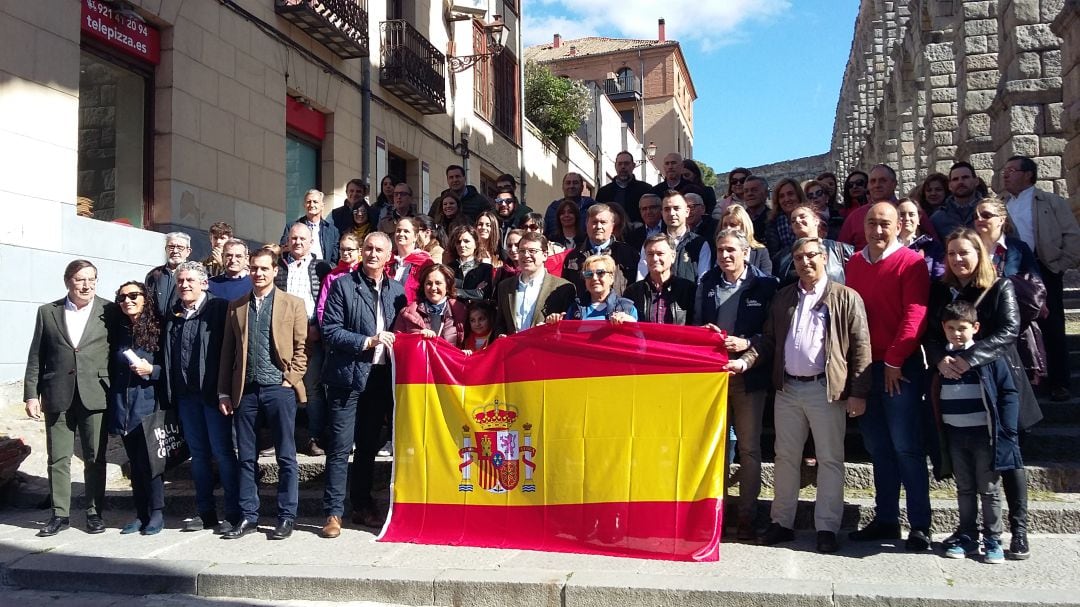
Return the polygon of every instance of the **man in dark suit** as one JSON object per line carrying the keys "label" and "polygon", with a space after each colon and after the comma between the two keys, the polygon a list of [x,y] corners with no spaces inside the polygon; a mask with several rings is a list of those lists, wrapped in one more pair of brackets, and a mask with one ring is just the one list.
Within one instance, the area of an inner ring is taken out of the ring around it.
{"label": "man in dark suit", "polygon": [[505,279],[498,284],[496,298],[497,311],[494,327],[495,335],[509,335],[543,323],[545,318],[550,314],[566,312],[575,298],[575,289],[571,283],[547,273],[544,267],[548,245],[547,239],[538,232],[525,232],[519,243],[519,264],[521,271],[518,276]]}
{"label": "man in dark suit", "polygon": [[596,202],[601,203],[617,204],[625,210],[632,224],[636,225],[642,223],[643,219],[639,210],[639,202],[642,196],[651,192],[652,188],[648,183],[635,179],[633,172],[636,164],[633,154],[625,150],[618,153],[615,158],[616,175],[610,183],[600,188],[595,198]]}
{"label": "man in dark suit", "polygon": [[381,527],[384,519],[377,511],[371,494],[375,458],[381,445],[380,436],[383,425],[390,419],[393,407],[393,390],[391,360],[394,335],[391,329],[406,303],[404,287],[385,276],[385,267],[391,256],[392,247],[389,237],[381,232],[373,232],[363,240],[360,269],[333,281],[325,304],[322,330],[327,349],[323,378],[326,387],[328,404],[328,421],[326,429],[326,479],[323,503],[327,520],[320,534],[328,539],[340,536],[350,450],[355,449],[350,491],[354,524],[370,527]]}
{"label": "man in dark suit", "polygon": [[588,296],[581,273],[583,261],[591,255],[602,254],[612,257],[619,271],[615,277],[614,292],[620,295],[626,286],[636,281],[640,251],[623,242],[614,239],[614,212],[607,204],[597,203],[590,207],[587,213],[586,226],[587,240],[566,256],[561,277],[575,285],[578,295],[587,301]]}
{"label": "man in dark suit", "polygon": [[275,288],[274,278],[278,270],[277,257],[271,250],[263,248],[252,254],[248,267],[253,285],[251,294],[229,303],[218,378],[218,401],[221,415],[233,415],[240,470],[239,477],[240,506],[243,517],[235,527],[223,535],[225,539],[240,538],[256,529],[259,510],[258,484],[256,477],[258,450],[256,443],[256,418],[262,415],[271,429],[279,469],[278,492],[278,526],[269,534],[269,539],[287,539],[294,528],[298,502],[298,472],[294,431],[297,402],[305,399],[304,377],[307,361],[305,348],[308,324],[303,300]]}
{"label": "man in dark suit", "polygon": [[87,514],[86,529],[93,534],[105,532],[105,526],[101,516],[105,490],[106,426],[103,422],[108,385],[109,327],[116,320],[116,305],[96,295],[97,269],[90,261],[78,259],[69,263],[64,272],[64,281],[69,293],[65,298],[41,306],[38,310],[24,378],[24,401],[27,415],[36,420],[45,419],[52,516],[38,534],[42,537],[52,536],[68,527],[71,494],[70,463],[77,431],[82,447]]}
{"label": "man in dark suit", "polygon": [[[224,534],[241,521],[238,497],[238,470],[230,420],[218,410],[218,372],[228,301],[214,297],[207,291],[208,281],[204,267],[199,262],[184,262],[177,267],[176,275],[178,296],[164,320],[164,373],[168,402],[178,410],[185,439],[190,450],[198,516],[183,520],[183,531],[213,529],[216,534]],[[219,523],[213,495],[215,483],[212,461],[216,461],[224,495],[225,521]]]}

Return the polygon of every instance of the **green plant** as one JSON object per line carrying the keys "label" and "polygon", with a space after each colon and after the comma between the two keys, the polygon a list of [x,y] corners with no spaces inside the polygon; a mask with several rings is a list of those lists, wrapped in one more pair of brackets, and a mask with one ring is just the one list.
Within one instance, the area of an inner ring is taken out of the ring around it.
{"label": "green plant", "polygon": [[549,139],[559,145],[568,136],[577,131],[581,123],[589,114],[591,103],[589,91],[583,83],[554,75],[548,67],[529,61],[525,67],[525,116]]}

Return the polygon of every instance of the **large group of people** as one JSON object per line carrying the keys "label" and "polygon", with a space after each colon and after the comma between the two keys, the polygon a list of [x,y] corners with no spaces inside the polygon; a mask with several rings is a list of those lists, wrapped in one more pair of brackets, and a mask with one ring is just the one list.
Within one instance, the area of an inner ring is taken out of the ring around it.
{"label": "large group of people", "polygon": [[[377,527],[385,520],[372,495],[374,464],[394,415],[392,349],[400,332],[441,339],[471,355],[500,337],[567,320],[695,325],[718,334],[731,375],[727,398],[734,440],[727,457],[739,461],[736,538],[769,545],[792,540],[802,465],[809,454],[818,467],[815,519],[818,551],[836,552],[843,505],[846,424],[857,419],[874,471],[875,517],[849,541],[899,540],[901,487],[906,500],[909,551],[931,548],[930,472],[956,478],[961,525],[943,542],[945,557],[981,555],[988,562],[1027,558],[1026,478],[1021,455],[1022,433],[1041,418],[1034,389],[1068,399],[1066,357],[1045,354],[1064,351],[1063,272],[1080,266],[1080,228],[1066,201],[1036,187],[1038,167],[1029,157],[1013,156],[999,172],[1005,192],[991,196],[970,164],[958,161],[948,175],[932,174],[907,197],[898,197],[895,171],[883,163],[840,180],[829,172],[803,183],[785,178],[774,186],[745,168],[732,169],[719,199],[694,162],[669,153],[663,160],[664,179],[653,187],[635,179],[633,155],[621,152],[613,180],[591,197],[580,174],[568,173],[562,180],[563,195],[535,213],[518,194],[513,176],[499,176],[492,200],[467,183],[462,166],[446,168],[447,189],[434,199],[430,214],[419,214],[409,184],[387,175],[371,203],[364,180],[349,180],[344,204],[326,217],[322,192],[311,190],[304,195],[304,215],[285,227],[281,240],[252,250],[222,222],[210,227],[212,254],[202,263],[190,261],[191,237],[179,232],[166,235],[166,263],[119,288],[112,303],[96,295],[97,269],[87,260],[73,260],[64,274],[67,296],[40,308],[26,369],[26,411],[46,421],[53,511],[39,535],[55,535],[70,524],[70,459],[77,432],[86,462],[87,530],[101,533],[106,434],[120,435],[130,458],[136,517],[120,532],[154,534],[163,529],[164,487],[148,463],[142,419],[161,408],[177,408],[191,456],[198,512],[181,523],[184,530],[212,529],[228,540],[247,535],[258,527],[257,458],[271,449],[279,464],[277,522],[267,537],[284,540],[292,533],[297,511],[297,452],[326,458],[323,538],[340,536],[348,498],[353,525]],[[762,425],[771,402],[775,421],[775,496],[767,524],[760,516]],[[1009,505],[1010,549],[1002,544],[1001,488]],[[223,490],[222,518],[213,492],[218,481]]]}

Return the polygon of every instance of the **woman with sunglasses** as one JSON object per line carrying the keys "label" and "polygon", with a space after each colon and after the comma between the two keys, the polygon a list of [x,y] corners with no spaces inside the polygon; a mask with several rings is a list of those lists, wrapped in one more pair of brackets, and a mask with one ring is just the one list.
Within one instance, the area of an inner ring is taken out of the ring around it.
{"label": "woman with sunglasses", "polygon": [[723,213],[729,206],[736,205],[741,205],[742,201],[743,187],[747,178],[752,175],[750,170],[742,167],[736,167],[729,172],[728,179],[727,191],[724,197],[717,204],[711,214],[714,219],[720,220]]}
{"label": "woman with sunglasses", "polygon": [[144,435],[143,420],[158,410],[161,373],[161,323],[151,296],[143,283],[128,280],[116,292],[116,301],[122,313],[118,329],[113,339],[109,368],[109,433],[121,436],[130,465],[130,475],[136,518],[122,528],[120,534],[132,534],[155,535],[163,529],[164,492],[162,475],[153,476],[147,446],[154,438]]}
{"label": "woman with sunglasses", "polygon": [[634,322],[638,321],[636,308],[631,300],[621,297],[613,290],[616,272],[614,259],[609,255],[602,254],[589,256],[584,260],[582,273],[588,297],[580,297],[572,304],[566,313],[558,313],[549,315],[545,322],[551,323],[563,320],[606,320],[616,324],[627,322]]}
{"label": "woman with sunglasses", "polygon": [[492,296],[495,270],[490,263],[483,262],[480,258],[479,237],[476,229],[468,226],[459,226],[451,233],[449,241],[450,247],[447,253],[447,265],[454,275],[457,300],[464,302],[490,300]]}
{"label": "woman with sunglasses", "polygon": [[841,216],[845,218],[853,210],[868,203],[868,189],[867,189],[869,178],[868,174],[859,170],[849,173],[844,183],[841,212]]}
{"label": "woman with sunglasses", "polygon": [[830,206],[828,188],[822,183],[816,180],[809,180],[803,183],[803,189],[807,201],[821,218],[822,233],[819,237],[834,239],[842,224],[842,220],[838,215],[834,217],[833,212]]}
{"label": "woman with sunglasses", "polygon": [[1013,229],[1008,217],[1007,208],[1004,202],[996,198],[985,198],[977,204],[974,219],[974,227],[990,257],[998,276],[1012,276],[1018,274],[1039,274],[1038,265],[1032,252],[1025,242],[1012,235]]}
{"label": "woman with sunglasses", "polygon": [[374,226],[371,220],[374,212],[365,200],[361,200],[354,204],[351,214],[352,220],[352,226],[351,231],[362,243],[367,234],[374,230]]}

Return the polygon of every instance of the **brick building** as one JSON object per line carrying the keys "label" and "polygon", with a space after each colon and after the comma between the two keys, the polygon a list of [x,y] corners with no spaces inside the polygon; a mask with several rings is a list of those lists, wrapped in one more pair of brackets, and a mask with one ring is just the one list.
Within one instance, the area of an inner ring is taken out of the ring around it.
{"label": "brick building", "polygon": [[658,158],[673,151],[687,158],[692,157],[694,136],[693,123],[693,104],[697,96],[690,73],[678,42],[666,38],[664,19],[659,21],[657,40],[644,40],[591,37],[565,41],[556,33],[552,43],[529,47],[525,52],[526,59],[546,65],[557,75],[597,84],[615,107],[624,123],[641,141],[656,143]]}

